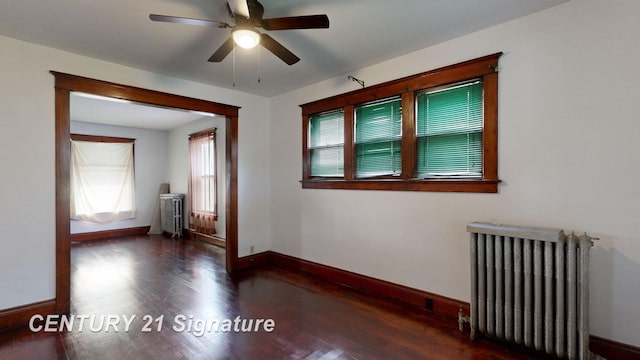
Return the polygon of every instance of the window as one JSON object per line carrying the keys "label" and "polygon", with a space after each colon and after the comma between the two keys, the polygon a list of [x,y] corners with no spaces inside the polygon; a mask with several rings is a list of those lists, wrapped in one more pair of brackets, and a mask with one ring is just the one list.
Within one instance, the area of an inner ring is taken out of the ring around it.
{"label": "window", "polygon": [[478,192],[497,192],[499,182],[497,168],[497,125],[498,77],[497,66],[501,53],[491,55],[382,84],[302,105],[303,125],[303,188]]}
{"label": "window", "polygon": [[401,175],[401,140],[402,132],[401,101],[399,97],[386,100],[362,105],[355,108],[356,178],[363,178],[390,175]]}
{"label": "window", "polygon": [[134,139],[114,138],[71,134],[70,193],[71,219],[100,223],[105,223],[135,218],[136,214],[134,169]]}
{"label": "window", "polygon": [[312,116],[309,123],[309,136],[310,152],[311,176],[342,177],[344,173],[343,162],[344,129],[343,122],[343,111],[333,111],[327,113],[319,114]]}
{"label": "window", "polygon": [[216,233],[215,222],[217,220],[216,203],[217,190],[216,187],[216,169],[215,128],[189,135],[189,153],[190,161],[189,184],[189,205],[190,209],[189,224],[189,228],[199,233],[206,235],[212,235]]}
{"label": "window", "polygon": [[482,174],[482,141],[483,109],[482,82],[478,80],[467,84],[446,87],[442,89],[424,92],[417,96],[417,173],[419,178],[455,177],[480,178]]}

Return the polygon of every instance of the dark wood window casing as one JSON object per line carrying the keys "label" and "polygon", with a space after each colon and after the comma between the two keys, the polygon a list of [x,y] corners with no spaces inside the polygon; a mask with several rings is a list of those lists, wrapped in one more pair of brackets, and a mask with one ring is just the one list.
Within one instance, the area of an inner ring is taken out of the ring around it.
{"label": "dark wood window casing", "polygon": [[[301,105],[302,113],[302,145],[303,171],[301,184],[303,188],[420,191],[497,193],[499,181],[498,174],[498,61],[502,53],[490,55],[381,84]],[[482,164],[482,176],[478,178],[432,178],[424,179],[416,177],[417,148],[416,123],[416,95],[422,91],[478,79],[482,81],[483,97]],[[356,178],[354,127],[354,108],[359,105],[399,95],[402,102],[402,128],[401,149],[402,173],[398,176],[389,176],[364,179]],[[309,120],[312,115],[340,109],[344,110],[344,177],[311,177],[311,168],[309,146]]]}
{"label": "dark wood window casing", "polygon": [[114,137],[108,136],[93,135],[77,134],[70,134],[71,140],[80,141],[94,142],[113,143],[128,143],[135,142],[135,139],[131,138]]}

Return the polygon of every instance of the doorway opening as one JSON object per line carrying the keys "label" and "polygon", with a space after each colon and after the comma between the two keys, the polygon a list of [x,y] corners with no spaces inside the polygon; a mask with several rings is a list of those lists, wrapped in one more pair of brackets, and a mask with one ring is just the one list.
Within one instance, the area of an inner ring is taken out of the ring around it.
{"label": "doorway opening", "polygon": [[237,179],[238,113],[239,107],[119,84],[51,71],[55,78],[55,110],[56,210],[56,310],[57,314],[70,313],[70,288],[71,284],[70,273],[70,156],[70,99],[72,91],[119,99],[155,106],[217,114],[225,117],[225,188],[226,270],[230,273],[238,269],[237,216]]}

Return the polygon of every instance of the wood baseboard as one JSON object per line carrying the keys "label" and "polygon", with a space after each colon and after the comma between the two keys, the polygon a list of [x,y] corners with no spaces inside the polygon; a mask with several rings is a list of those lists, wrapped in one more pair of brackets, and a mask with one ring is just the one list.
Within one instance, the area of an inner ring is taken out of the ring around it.
{"label": "wood baseboard", "polygon": [[421,309],[432,311],[438,314],[453,318],[456,318],[461,307],[468,315],[469,311],[469,304],[464,302],[439,295],[401,285],[363,275],[333,267],[313,262],[274,252],[269,252],[268,257],[268,261],[272,264],[293,270],[309,273],[340,284],[365,292],[397,300],[411,305]]}
{"label": "wood baseboard", "polygon": [[146,236],[150,229],[150,225],[141,227],[118,229],[108,230],[102,231],[82,233],[70,234],[70,241],[73,242],[91,241],[122,237],[133,236]]}
{"label": "wood baseboard", "polygon": [[190,229],[185,229],[184,232],[185,237],[191,239],[200,241],[208,243],[222,248],[226,248],[226,240],[225,240],[214,235],[207,235],[196,232]]}
{"label": "wood baseboard", "polygon": [[0,331],[15,327],[23,326],[27,324],[32,316],[38,314],[45,316],[55,314],[56,304],[56,300],[48,300],[34,303],[3,310],[0,310]]}
{"label": "wood baseboard", "polygon": [[594,353],[599,355],[607,359],[640,360],[640,347],[630,345],[610,340],[591,335],[590,338],[590,350]]}
{"label": "wood baseboard", "polygon": [[251,268],[260,267],[260,266],[272,263],[271,258],[272,251],[263,252],[239,258],[236,263],[238,270],[243,270]]}
{"label": "wood baseboard", "polygon": [[[378,279],[336,268],[270,251],[265,253],[250,256],[242,259],[245,267],[257,266],[268,263],[288,269],[309,273],[323,278],[330,281],[342,284],[357,290],[398,300],[422,309],[430,310],[441,315],[456,319],[460,308],[469,315],[470,307],[469,303]],[[590,348],[592,352],[608,359],[640,360],[640,348],[591,335],[590,340]]]}

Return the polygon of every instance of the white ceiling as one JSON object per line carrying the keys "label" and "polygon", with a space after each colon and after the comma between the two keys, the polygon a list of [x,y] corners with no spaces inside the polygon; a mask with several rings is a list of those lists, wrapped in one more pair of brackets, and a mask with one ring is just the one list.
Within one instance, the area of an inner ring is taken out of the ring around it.
{"label": "white ceiling", "polygon": [[[229,29],[223,29],[153,22],[148,17],[150,13],[207,19],[229,22],[225,0],[116,0],[102,1],[80,0],[0,0],[0,35],[11,37],[153,72],[265,96],[273,96],[374,64],[500,23],[554,6],[569,0],[262,0],[265,10],[264,18],[321,14],[327,14],[330,20],[330,29],[273,31],[269,34],[301,58],[301,62],[288,66],[265,49],[237,50],[235,84],[233,73],[233,57],[231,53],[222,63],[208,63],[207,59],[229,35]],[[132,127],[168,130],[202,117],[198,114],[137,104],[125,104],[87,98],[74,95],[71,99],[71,120]]]}
{"label": "white ceiling", "polygon": [[153,72],[265,96],[273,96],[383,61],[568,1],[562,0],[262,0],[265,10],[264,18],[319,14],[327,14],[330,20],[330,29],[272,31],[268,33],[302,59],[290,67],[264,49],[236,50],[236,86],[233,87],[233,56],[229,55],[222,63],[208,63],[207,59],[229,35],[229,29],[224,29],[149,21],[149,13],[208,19],[229,22],[225,0],[113,0],[103,1],[81,0],[0,0],[0,34],[11,37]]}
{"label": "white ceiling", "polygon": [[183,110],[158,107],[138,103],[117,101],[86,97],[85,95],[77,93],[72,93],[70,99],[70,106],[71,120],[109,125],[158,130],[169,130],[183,125],[206,116],[202,114]]}

